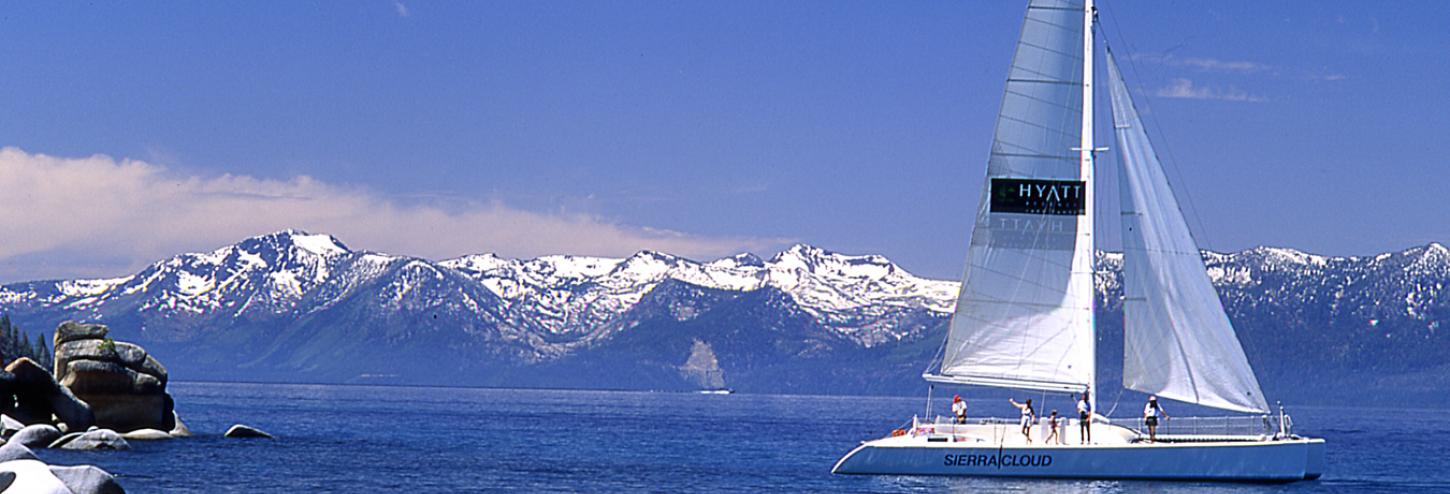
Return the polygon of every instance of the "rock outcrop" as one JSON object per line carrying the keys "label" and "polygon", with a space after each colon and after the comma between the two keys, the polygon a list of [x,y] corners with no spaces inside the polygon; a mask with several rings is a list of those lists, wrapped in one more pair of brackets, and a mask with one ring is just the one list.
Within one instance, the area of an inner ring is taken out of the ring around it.
{"label": "rock outcrop", "polygon": [[9,440],[12,443],[17,443],[31,448],[38,447],[45,447],[61,437],[62,435],[61,431],[54,426],[47,424],[36,424],[28,426],[14,434]]}
{"label": "rock outcrop", "polygon": [[11,442],[0,446],[0,462],[7,462],[17,460],[34,460],[38,459],[32,450],[17,442]]}
{"label": "rock outcrop", "polygon": [[[148,428],[171,431],[175,425],[174,404],[166,389],[168,376],[165,367],[141,347],[130,343],[114,341],[106,337],[108,330],[104,325],[78,323],[69,321],[60,325],[54,336],[55,379],[77,397],[87,403],[94,414],[94,423],[101,427],[124,431]],[[70,430],[85,430],[71,424]]]}
{"label": "rock outcrop", "polygon": [[53,466],[40,461],[29,449],[16,443],[8,443],[0,448],[0,492],[11,493],[42,494],[46,493],[61,494],[124,494],[124,490],[111,474],[97,467],[90,465],[66,466]]}
{"label": "rock outcrop", "polygon": [[190,437],[192,434],[189,428],[181,419],[177,413],[173,412],[175,427],[168,433],[173,437]]}
{"label": "rock outcrop", "polygon": [[48,465],[35,459],[21,459],[0,463],[0,472],[6,472],[15,474],[14,482],[5,490],[30,494],[65,494],[74,492],[52,473]]}
{"label": "rock outcrop", "polygon": [[132,447],[122,436],[113,430],[105,429],[97,429],[85,432],[60,445],[59,449],[76,450],[128,450]]}
{"label": "rock outcrop", "polygon": [[46,447],[52,449],[57,449],[61,448],[66,444],[84,434],[86,432],[69,432],[57,439]]}
{"label": "rock outcrop", "polygon": [[0,414],[0,434],[7,438],[27,426],[26,425],[6,414]]}
{"label": "rock outcrop", "polygon": [[224,433],[224,437],[231,438],[259,438],[274,439],[274,436],[261,430],[242,424],[235,424]]}
{"label": "rock outcrop", "polygon": [[80,465],[76,466],[50,466],[49,470],[54,475],[74,494],[124,494],[124,490],[110,473],[95,466],[89,465]]}
{"label": "rock outcrop", "polygon": [[87,403],[79,398],[64,386],[59,385],[46,369],[28,358],[22,357],[12,361],[4,370],[12,376],[10,382],[15,400],[15,407],[12,411],[14,419],[26,424],[52,423],[52,415],[67,425],[68,430],[83,430],[94,424],[94,415]]}
{"label": "rock outcrop", "polygon": [[131,441],[139,440],[141,441],[164,440],[175,438],[167,432],[154,429],[140,429],[121,434],[124,439]]}

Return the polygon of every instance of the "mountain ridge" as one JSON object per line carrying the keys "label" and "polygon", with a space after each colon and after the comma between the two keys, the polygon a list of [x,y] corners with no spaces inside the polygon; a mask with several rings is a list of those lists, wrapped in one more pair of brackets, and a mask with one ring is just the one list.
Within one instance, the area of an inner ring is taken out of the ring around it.
{"label": "mountain ridge", "polygon": [[[29,329],[45,330],[68,318],[110,323],[116,335],[174,354],[167,363],[198,378],[296,381],[444,383],[681,389],[696,385],[698,370],[685,371],[691,354],[707,354],[719,360],[717,378],[738,389],[768,391],[888,392],[913,382],[936,350],[955,301],[957,282],[918,277],[879,255],[845,255],[800,243],[766,259],[746,253],[703,262],[648,250],[623,258],[559,255],[520,260],[480,253],[439,261],[353,249],[331,235],[288,230],[253,237],[208,252],[180,254],[125,277],[12,283],[0,287],[0,308]],[[1374,256],[1322,256],[1286,248],[1260,247],[1229,253],[1203,251],[1205,265],[1268,391],[1308,364],[1325,376],[1382,377],[1395,383],[1434,367],[1436,353],[1450,350],[1440,321],[1450,316],[1450,248],[1434,243]],[[1121,253],[1096,253],[1101,373],[1112,379],[1114,331],[1121,347]],[[428,370],[389,368],[411,360],[431,363]]]}

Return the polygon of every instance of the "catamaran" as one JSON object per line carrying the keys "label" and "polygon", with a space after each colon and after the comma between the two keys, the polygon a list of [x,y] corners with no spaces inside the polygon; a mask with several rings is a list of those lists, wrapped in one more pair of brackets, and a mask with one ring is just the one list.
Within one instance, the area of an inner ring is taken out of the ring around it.
{"label": "catamaran", "polygon": [[[843,474],[909,474],[1118,479],[1176,479],[1285,482],[1318,478],[1323,470],[1325,441],[1296,435],[1284,410],[1271,411],[1220,301],[1111,52],[1105,49],[1116,143],[1123,242],[1124,387],[1168,399],[1244,414],[1230,417],[1174,418],[1154,438],[1097,414],[1089,415],[1091,441],[1080,436],[1078,419],[1061,420],[1059,436],[1049,443],[1045,424],[1024,435],[1016,420],[976,419],[963,422],[913,418],[910,428],[894,430],[891,436],[864,442],[838,461],[832,472]],[[1098,14],[1091,0],[1030,0],[1012,63],[988,161],[986,180],[967,255],[967,270],[938,365],[923,375],[928,381],[1077,395],[1090,391],[1091,409],[1096,409],[1094,290],[1094,161],[1099,149],[1093,136],[1094,26]]]}

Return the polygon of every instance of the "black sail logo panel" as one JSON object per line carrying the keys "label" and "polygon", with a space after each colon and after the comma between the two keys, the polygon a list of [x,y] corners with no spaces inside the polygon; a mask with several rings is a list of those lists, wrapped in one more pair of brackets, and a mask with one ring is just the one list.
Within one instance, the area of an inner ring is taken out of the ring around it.
{"label": "black sail logo panel", "polygon": [[1085,202],[1086,188],[1085,181],[1006,178],[991,178],[991,190],[990,213],[1012,213],[1054,215],[1085,215]]}

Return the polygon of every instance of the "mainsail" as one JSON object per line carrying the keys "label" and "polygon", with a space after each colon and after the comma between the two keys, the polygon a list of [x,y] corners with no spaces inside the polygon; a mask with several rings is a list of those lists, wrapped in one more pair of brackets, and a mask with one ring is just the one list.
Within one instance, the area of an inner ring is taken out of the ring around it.
{"label": "mainsail", "polygon": [[1265,413],[1269,410],[1258,383],[1206,273],[1202,259],[1136,111],[1111,52],[1108,61],[1112,107],[1118,146],[1124,258],[1123,269],[1125,335],[1124,386],[1130,389],[1205,406],[1243,412]]}
{"label": "mainsail", "polygon": [[1032,0],[1029,5],[1008,78],[987,168],[987,178],[970,242],[966,272],[947,339],[939,374],[925,376],[936,381],[1043,390],[1083,390],[1093,382],[1093,270],[1091,151],[1081,152],[1083,139],[1085,58],[1090,60],[1087,26],[1089,19],[1083,0]]}

